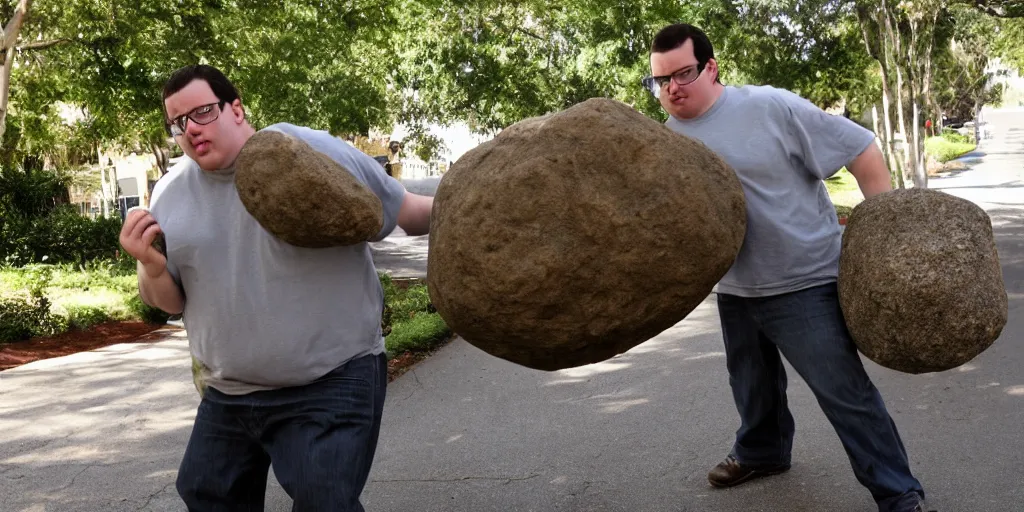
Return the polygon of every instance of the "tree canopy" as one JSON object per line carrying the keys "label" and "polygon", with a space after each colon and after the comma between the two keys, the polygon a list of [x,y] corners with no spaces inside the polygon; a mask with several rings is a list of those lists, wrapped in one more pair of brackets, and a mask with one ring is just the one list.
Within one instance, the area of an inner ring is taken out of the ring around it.
{"label": "tree canopy", "polygon": [[[654,118],[665,118],[658,104],[638,83],[648,71],[648,48],[657,29],[682,19],[706,29],[714,44],[726,82],[764,84],[791,89],[824,108],[842,103],[858,119],[880,103],[884,85],[892,85],[892,109],[907,108],[916,101],[927,111],[955,109],[983,94],[985,66],[994,55],[1019,68],[1024,65],[1024,4],[1011,0],[702,0],[684,3],[668,0],[509,1],[399,0],[176,0],[5,0],[0,7],[5,20],[10,78],[0,91],[9,100],[0,162],[11,166],[31,157],[68,165],[89,160],[99,147],[168,148],[159,88],[172,70],[189,63],[208,63],[219,67],[235,81],[257,127],[284,120],[342,134],[364,134],[373,129],[389,130],[398,121],[413,126],[412,133],[427,137],[424,124],[465,122],[478,131],[498,130],[524,118],[555,111],[596,95],[621,99]],[[886,58],[893,76],[878,66]],[[13,31],[19,9],[26,13]],[[901,89],[904,80],[917,89]]]}

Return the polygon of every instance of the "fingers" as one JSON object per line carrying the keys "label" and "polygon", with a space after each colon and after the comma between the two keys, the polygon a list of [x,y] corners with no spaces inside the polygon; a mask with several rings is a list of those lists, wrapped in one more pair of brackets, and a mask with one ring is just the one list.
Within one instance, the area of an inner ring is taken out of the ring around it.
{"label": "fingers", "polygon": [[155,239],[162,231],[156,221],[147,210],[140,208],[129,211],[121,231],[120,242],[125,251],[137,260],[144,263],[162,258],[163,254],[152,245]]}
{"label": "fingers", "polygon": [[148,215],[147,211],[140,209],[133,209],[128,212],[121,230],[121,234],[122,238],[128,237],[138,222],[146,215]]}
{"label": "fingers", "polygon": [[131,232],[131,238],[141,240],[145,231],[151,226],[155,225],[156,223],[155,219],[146,211],[138,220]]}
{"label": "fingers", "polygon": [[141,239],[145,246],[151,246],[153,243],[157,235],[161,233],[162,231],[159,225],[154,221],[141,233]]}

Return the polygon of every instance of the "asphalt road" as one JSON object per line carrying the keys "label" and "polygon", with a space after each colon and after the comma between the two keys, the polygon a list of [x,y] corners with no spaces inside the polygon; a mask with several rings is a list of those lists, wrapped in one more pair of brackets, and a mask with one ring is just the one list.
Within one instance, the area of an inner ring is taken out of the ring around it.
{"label": "asphalt road", "polygon": [[[549,373],[524,369],[485,354],[462,341],[453,342],[390,386],[377,458],[363,499],[369,511],[816,511],[845,512],[873,510],[873,502],[855,480],[837,438],[801,379],[792,377],[789,396],[798,427],[792,472],[730,490],[711,490],[704,475],[728,450],[738,423],[727,382],[721,336],[713,303],[707,301],[683,322],[625,354],[599,364]],[[184,510],[172,486],[199,400],[191,383],[186,340],[182,331],[168,331],[162,343],[120,345],[0,371],[0,512]],[[993,136],[969,160],[973,169],[931,182],[931,186],[976,201],[991,213],[1011,307],[1009,323],[993,347],[965,366],[938,374],[910,376],[866,364],[902,433],[916,474],[924,483],[932,506],[944,512],[1024,511],[1024,181],[1024,111],[989,113]],[[397,233],[374,247],[378,265],[403,276],[424,275],[427,237],[405,237]],[[291,501],[273,480],[268,486],[267,511],[290,511]]]}

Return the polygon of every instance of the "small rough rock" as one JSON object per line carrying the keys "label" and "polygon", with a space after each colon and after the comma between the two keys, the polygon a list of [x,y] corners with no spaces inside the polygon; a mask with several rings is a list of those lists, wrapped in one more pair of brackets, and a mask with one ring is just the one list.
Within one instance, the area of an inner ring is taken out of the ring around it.
{"label": "small rough rock", "polygon": [[701,303],[733,264],[747,230],[744,195],[734,171],[702,143],[675,133],[618,101],[593,98],[559,113],[518,122],[461,157],[441,179],[435,198],[429,242],[428,279],[430,300],[453,331],[475,346],[495,356],[533,369],[556,370],[603,361],[638,345],[676,324]]}
{"label": "small rough rock", "polygon": [[879,365],[902,372],[916,374],[948,370],[966,364],[993,344],[1008,320],[1008,301],[990,219],[986,212],[972,202],[936,190],[910,189],[884,193],[865,201],[856,207],[849,218],[843,238],[839,277],[839,299],[851,334],[860,351]]}
{"label": "small rough rock", "polygon": [[297,138],[277,131],[265,130],[256,133],[244,145],[236,161],[235,183],[240,199],[247,210],[266,230],[287,243],[300,247],[313,248],[352,245],[370,240],[383,228],[383,210],[379,198],[336,161]]}

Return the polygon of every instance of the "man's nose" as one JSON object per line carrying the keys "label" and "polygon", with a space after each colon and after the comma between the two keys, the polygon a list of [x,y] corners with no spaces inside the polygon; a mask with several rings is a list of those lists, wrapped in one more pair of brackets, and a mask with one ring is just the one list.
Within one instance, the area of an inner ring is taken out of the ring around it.
{"label": "man's nose", "polygon": [[667,90],[670,95],[675,94],[683,87],[679,85],[674,79],[670,79],[667,85]]}
{"label": "man's nose", "polygon": [[201,129],[201,125],[189,118],[186,118],[186,122],[185,131],[190,134],[194,135],[199,133]]}

